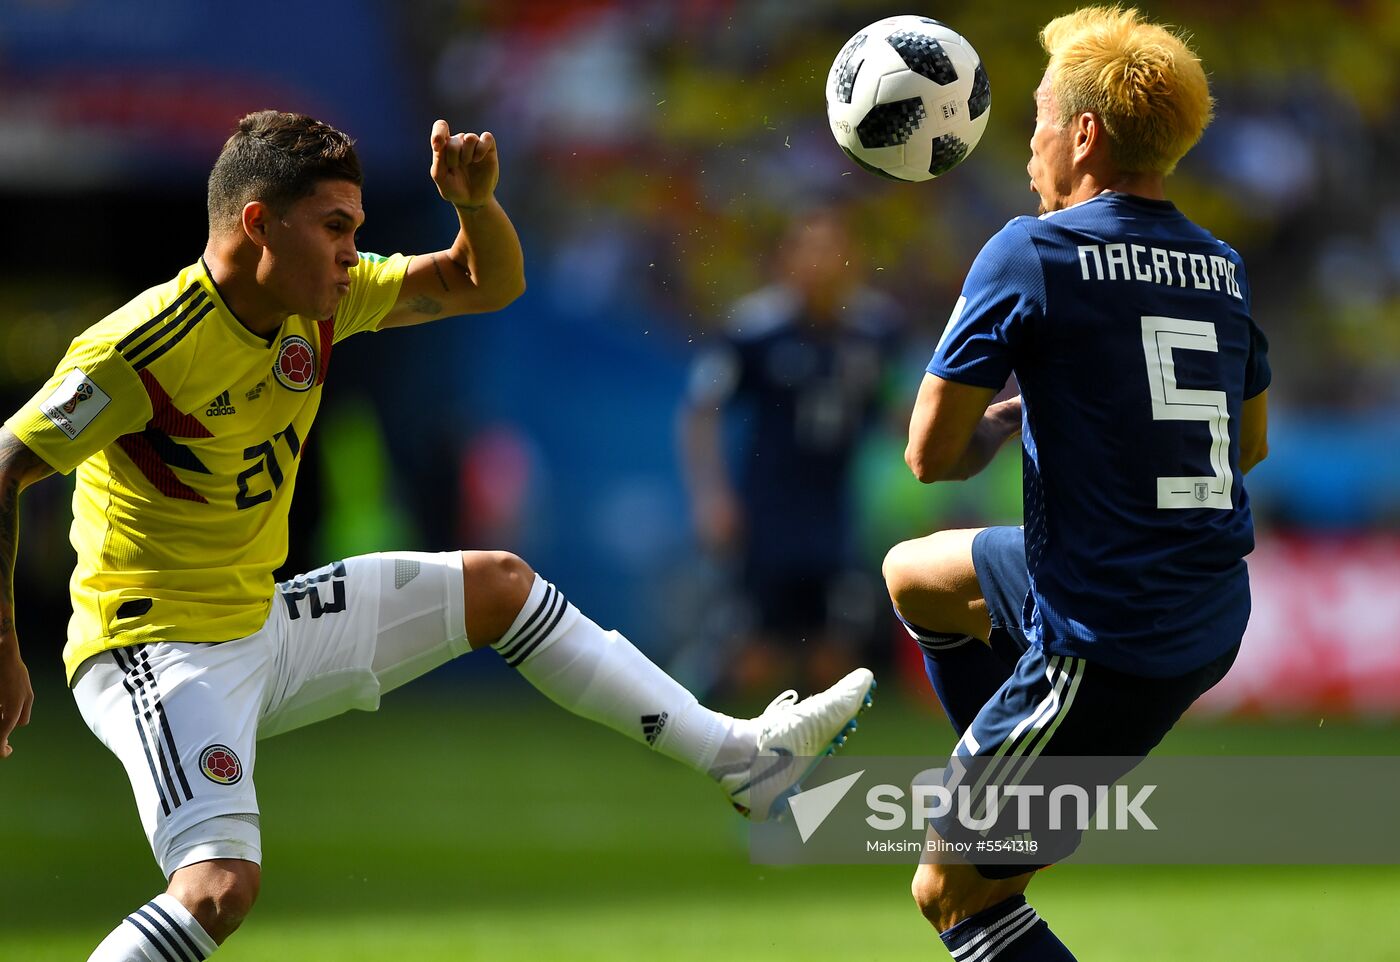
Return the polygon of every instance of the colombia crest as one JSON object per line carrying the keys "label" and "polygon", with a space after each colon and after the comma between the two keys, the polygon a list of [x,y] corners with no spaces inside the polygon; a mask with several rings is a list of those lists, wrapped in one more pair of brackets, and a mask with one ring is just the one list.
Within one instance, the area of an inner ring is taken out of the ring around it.
{"label": "colombia crest", "polygon": [[317,368],[315,350],[308,340],[298,335],[288,335],[282,339],[277,358],[273,366],[273,374],[281,385],[293,391],[302,392],[309,390],[315,384]]}
{"label": "colombia crest", "polygon": [[235,753],[225,745],[212,744],[201,752],[199,765],[201,772],[209,779],[217,784],[230,785],[237,783],[243,775],[241,763]]}

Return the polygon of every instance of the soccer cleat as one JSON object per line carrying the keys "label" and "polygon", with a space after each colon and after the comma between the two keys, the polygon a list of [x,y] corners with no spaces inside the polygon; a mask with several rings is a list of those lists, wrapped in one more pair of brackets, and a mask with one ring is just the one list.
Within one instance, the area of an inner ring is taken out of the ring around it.
{"label": "soccer cleat", "polygon": [[778,696],[754,722],[759,726],[756,753],[747,767],[719,779],[735,809],[754,822],[783,817],[788,812],[788,798],[801,791],[801,784],[823,760],[845,743],[849,734],[857,728],[857,716],[872,704],[876,682],[870,669],[856,669],[825,691],[799,701],[796,691],[790,689]]}

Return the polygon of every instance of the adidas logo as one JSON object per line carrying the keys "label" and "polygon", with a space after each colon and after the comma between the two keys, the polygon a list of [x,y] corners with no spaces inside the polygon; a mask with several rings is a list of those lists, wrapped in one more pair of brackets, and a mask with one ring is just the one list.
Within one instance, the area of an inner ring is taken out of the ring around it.
{"label": "adidas logo", "polygon": [[205,414],[206,417],[229,415],[236,413],[236,408],[232,405],[229,391],[225,391],[210,402]]}
{"label": "adidas logo", "polygon": [[649,714],[641,716],[642,729],[646,743],[650,746],[654,746],[656,740],[664,729],[668,719],[668,713],[662,712],[658,714]]}

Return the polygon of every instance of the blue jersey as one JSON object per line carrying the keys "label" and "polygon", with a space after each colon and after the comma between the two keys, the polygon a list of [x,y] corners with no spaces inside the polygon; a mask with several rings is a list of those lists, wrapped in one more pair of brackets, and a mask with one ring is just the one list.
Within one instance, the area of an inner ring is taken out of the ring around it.
{"label": "blue jersey", "polygon": [[1107,192],[1087,202],[1037,218],[1017,217],[990,240],[977,257],[928,371],[946,380],[999,389],[1014,372],[1023,397],[1024,526],[1030,585],[1023,618],[1027,637],[1050,653],[1083,657],[1129,673],[1163,677],[1190,672],[1240,642],[1251,604],[1244,556],[1254,548],[1252,518],[1238,463],[1241,404],[1269,384],[1266,341],[1251,317],[1249,289],[1240,255],[1183,216],[1171,203]]}
{"label": "blue jersey", "polygon": [[735,454],[735,486],[744,506],[746,567],[763,571],[832,571],[851,563],[851,476],[859,445],[876,419],[894,322],[893,304],[871,291],[858,290],[839,319],[817,324],[792,292],[777,284],[749,295],[734,307],[733,329],[725,342],[704,355],[692,377],[691,398],[698,403],[724,407],[742,419],[742,442]]}

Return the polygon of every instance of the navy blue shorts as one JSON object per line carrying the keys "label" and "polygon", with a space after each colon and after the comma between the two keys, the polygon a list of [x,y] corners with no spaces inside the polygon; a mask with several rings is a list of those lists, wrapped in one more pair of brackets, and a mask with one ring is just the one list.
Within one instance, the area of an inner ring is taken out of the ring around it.
{"label": "navy blue shorts", "polygon": [[[1123,759],[1112,772],[1101,767],[1096,774],[1117,779],[1157,745],[1190,705],[1227,673],[1238,651],[1238,644],[1225,654],[1195,670],[1176,677],[1155,678],[1119,672],[1084,658],[1050,654],[1030,645],[1021,628],[1022,612],[1029,586],[1022,528],[993,526],[978,534],[972,544],[973,564],[989,610],[992,649],[1008,660],[1015,655],[1014,668],[992,698],[983,706],[956,746],[955,757],[977,780],[1027,777],[1037,757],[1067,756]],[[1053,857],[1030,864],[978,864],[979,872],[989,878],[1005,878],[1039,868],[1069,854],[1077,844],[1078,835],[1057,837],[1050,846],[1039,849]],[[949,840],[975,838],[955,816],[957,811],[934,825]]]}

